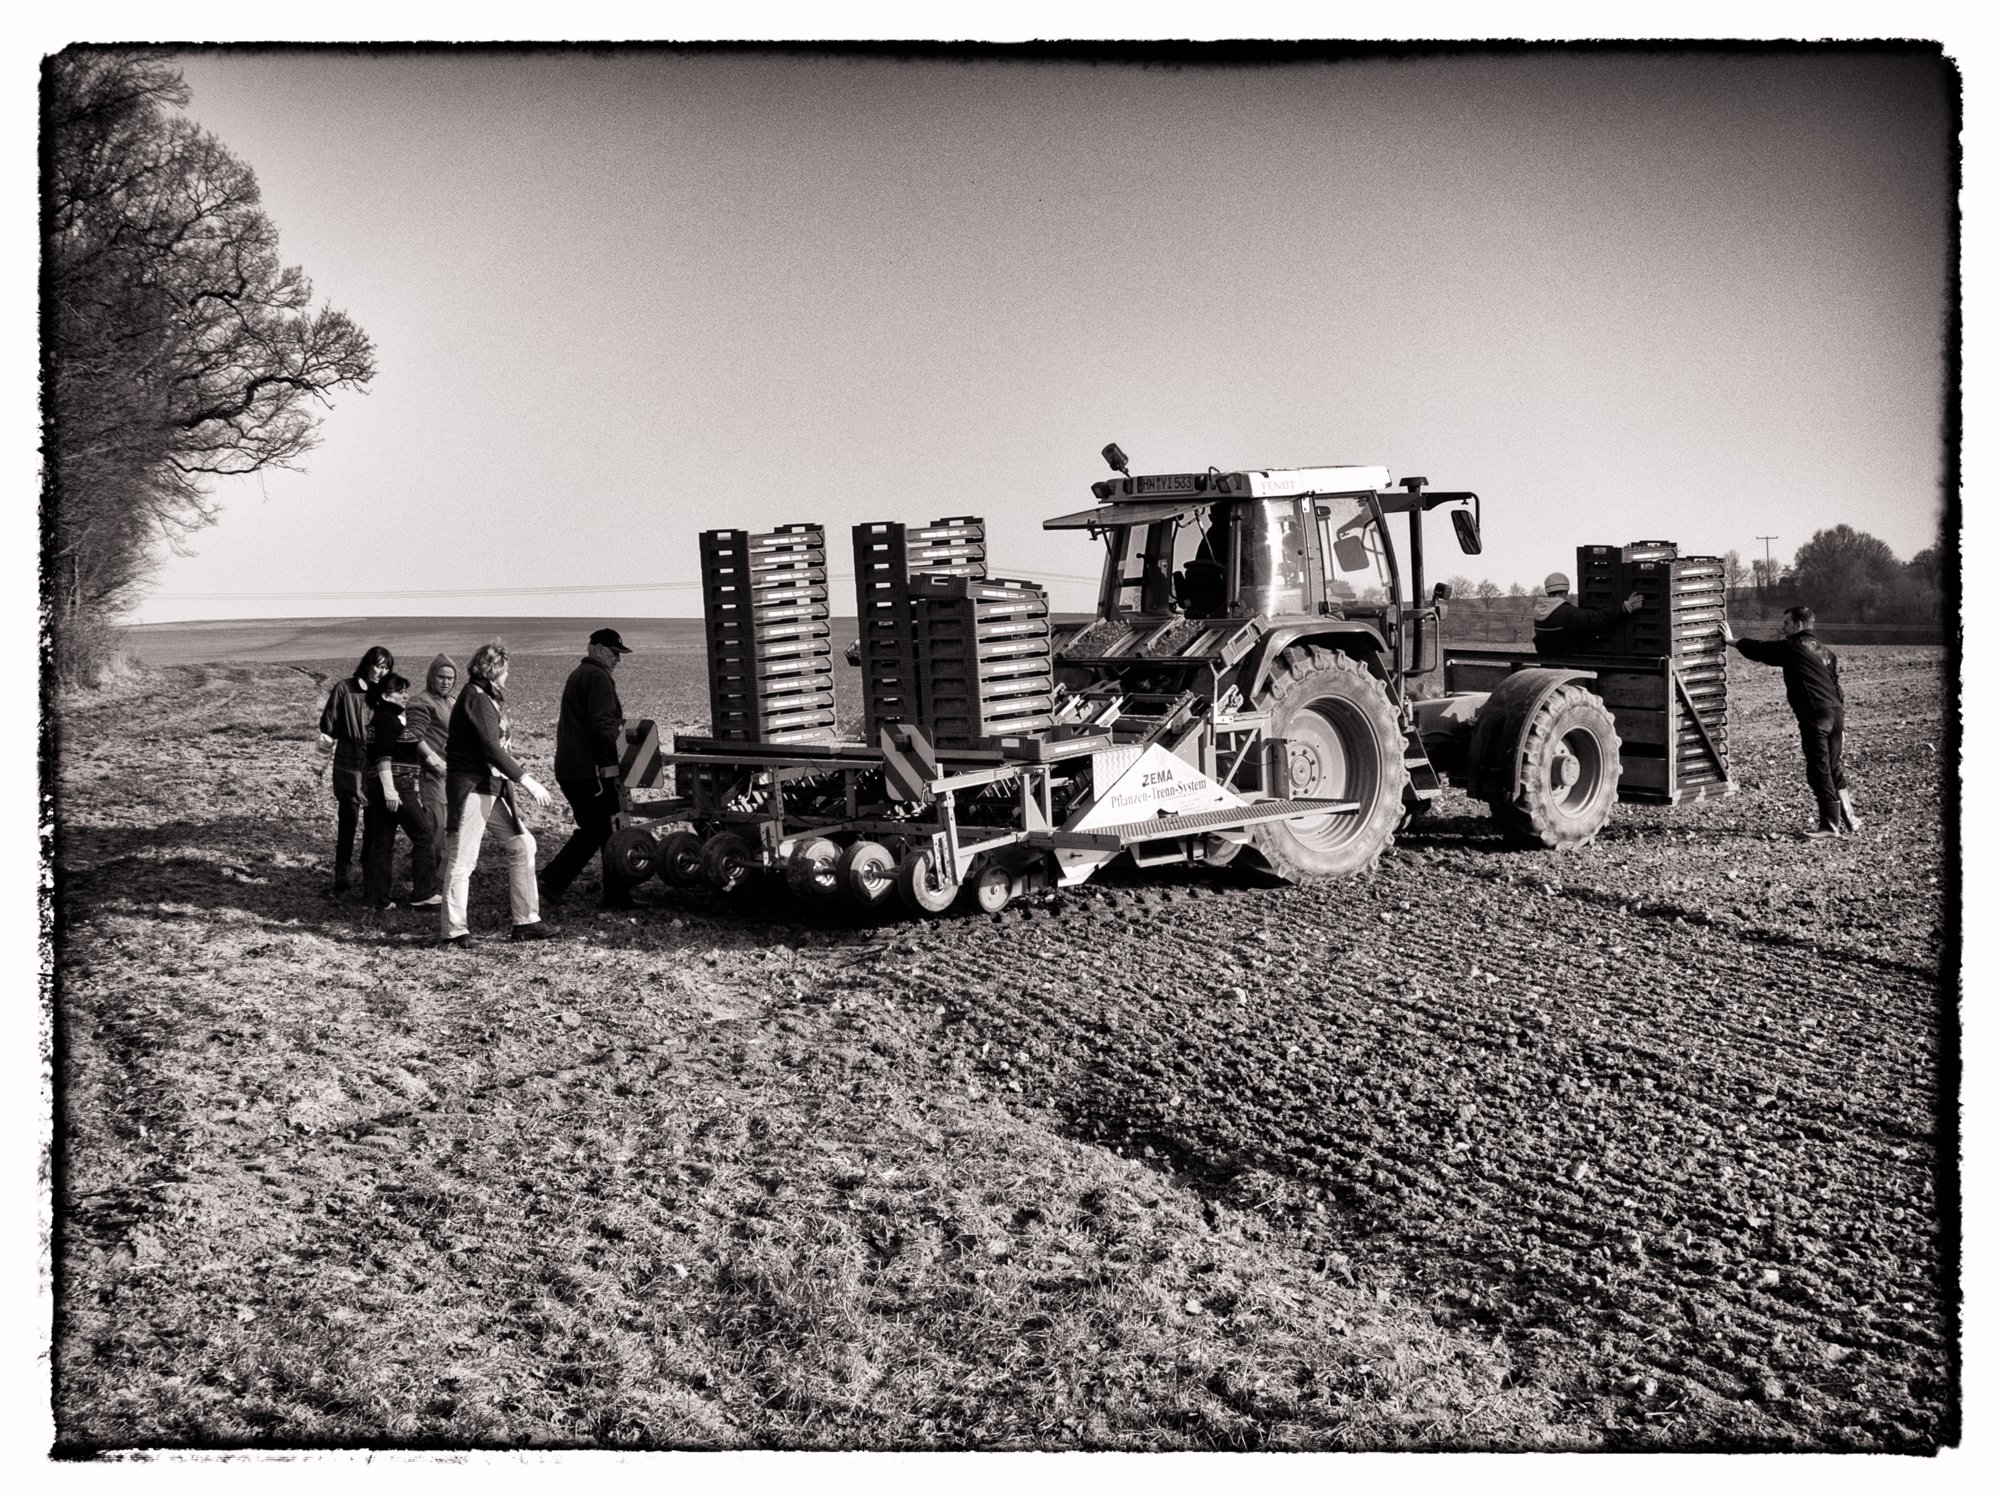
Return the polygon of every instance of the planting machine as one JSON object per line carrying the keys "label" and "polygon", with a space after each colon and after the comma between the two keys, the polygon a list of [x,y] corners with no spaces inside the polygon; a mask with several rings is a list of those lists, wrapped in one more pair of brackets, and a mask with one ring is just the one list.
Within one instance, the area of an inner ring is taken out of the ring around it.
{"label": "planting machine", "polygon": [[[762,871],[781,874],[801,896],[875,906],[894,894],[919,913],[962,905],[992,913],[1023,894],[1078,883],[1121,856],[1141,865],[1250,861],[1281,880],[1337,877],[1366,869],[1449,780],[1487,802],[1501,829],[1524,846],[1569,849],[1596,836],[1620,794],[1620,728],[1591,685],[1601,664],[1540,662],[1497,654],[1448,662],[1440,636],[1449,589],[1424,590],[1424,515],[1446,507],[1461,551],[1480,551],[1480,498],[1366,466],[1138,475],[1114,444],[1104,451],[1118,477],[1091,485],[1096,504],[1045,522],[1047,529],[1083,532],[1104,548],[1097,614],[1058,644],[1041,587],[988,574],[983,525],[973,517],[853,528],[864,700],[859,735],[836,729],[824,531],[812,525],[702,535],[712,717],[709,735],[676,735],[667,749],[649,720],[630,727],[622,759],[624,809],[606,855],[628,875],[732,890]],[[1678,681],[1665,657],[1621,662],[1644,714]],[[1453,670],[1478,677],[1472,688],[1424,692]],[[1391,526],[1406,521],[1407,573]]]}

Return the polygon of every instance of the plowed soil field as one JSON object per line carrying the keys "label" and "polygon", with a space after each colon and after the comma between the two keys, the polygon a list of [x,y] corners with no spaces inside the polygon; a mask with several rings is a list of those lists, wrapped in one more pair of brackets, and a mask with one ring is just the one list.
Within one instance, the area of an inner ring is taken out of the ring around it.
{"label": "plowed soil field", "polygon": [[[508,946],[497,866],[476,877],[472,952],[440,953],[416,916],[371,925],[324,893],[331,804],[309,774],[319,687],[299,669],[182,667],[145,675],[65,711],[56,887],[59,915],[58,1431],[74,1450],[169,1443],[573,1443],[688,1446],[1739,1448],[1925,1451],[1956,1441],[1955,911],[1948,909],[1941,664],[1937,650],[1845,647],[1849,769],[1866,827],[1840,843],[1799,840],[1812,806],[1776,673],[1731,662],[1739,797],[1673,809],[1622,807],[1595,846],[1567,856],[1508,852],[1456,792],[1365,880],[1271,889],[1235,873],[1133,872],[990,918],[864,920],[806,913],[778,889],[727,898],[647,888],[639,913],[597,917],[576,891],[562,942]],[[564,656],[516,666],[519,740],[546,768]],[[691,724],[700,682],[657,682],[621,675],[628,711]],[[564,830],[544,814],[544,860]]]}

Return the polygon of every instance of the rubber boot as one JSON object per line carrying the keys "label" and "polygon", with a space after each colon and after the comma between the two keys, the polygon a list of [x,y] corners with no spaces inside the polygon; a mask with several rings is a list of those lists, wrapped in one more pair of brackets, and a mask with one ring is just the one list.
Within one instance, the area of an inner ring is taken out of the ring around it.
{"label": "rubber boot", "polygon": [[1863,824],[1855,812],[1850,793],[1843,789],[1838,793],[1843,825],[1848,832],[1858,832]]}

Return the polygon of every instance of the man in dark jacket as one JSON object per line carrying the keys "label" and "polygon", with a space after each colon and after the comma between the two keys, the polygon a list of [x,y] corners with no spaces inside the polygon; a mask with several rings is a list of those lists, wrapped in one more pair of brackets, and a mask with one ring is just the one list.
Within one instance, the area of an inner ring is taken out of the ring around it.
{"label": "man in dark jacket", "polygon": [[1844,725],[1844,693],[1840,683],[1838,658],[1814,634],[1815,615],[1809,607],[1799,606],[1785,611],[1784,638],[1772,642],[1737,638],[1725,620],[1722,627],[1723,637],[1748,659],[1782,668],[1789,704],[1799,723],[1808,781],[1818,806],[1818,827],[1806,836],[1820,838],[1858,831],[1860,824],[1847,789],[1842,760]]}
{"label": "man in dark jacket", "polygon": [[[557,903],[590,860],[602,851],[613,830],[612,820],[619,811],[619,737],[624,718],[613,675],[622,656],[629,653],[616,629],[602,628],[591,634],[584,658],[567,678],[561,700],[554,770],[558,786],[572,807],[577,829],[540,874],[543,902]],[[632,906],[631,883],[619,877],[608,859],[602,862],[601,908],[626,910]]]}
{"label": "man in dark jacket", "polygon": [[1564,573],[1549,574],[1544,583],[1544,595],[1534,605],[1534,639],[1537,655],[1553,657],[1588,654],[1602,645],[1602,637],[1626,615],[1639,609],[1643,596],[1633,591],[1620,605],[1588,610],[1569,599],[1570,583]]}

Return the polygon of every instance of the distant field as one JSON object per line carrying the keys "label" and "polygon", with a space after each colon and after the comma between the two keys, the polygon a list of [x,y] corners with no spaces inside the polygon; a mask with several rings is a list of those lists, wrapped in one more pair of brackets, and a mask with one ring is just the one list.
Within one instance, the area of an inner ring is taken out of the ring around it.
{"label": "distant field", "polygon": [[[169,666],[219,662],[293,663],[334,659],[353,664],[370,645],[386,644],[401,663],[426,662],[441,649],[462,660],[480,643],[498,637],[519,655],[580,654],[591,631],[608,624],[618,629],[626,643],[639,653],[701,654],[704,646],[700,618],[635,619],[608,614],[583,617],[344,617],[177,622],[129,627],[124,640],[132,655],[150,666]],[[836,620],[835,637],[843,642],[853,636],[852,620]]]}

